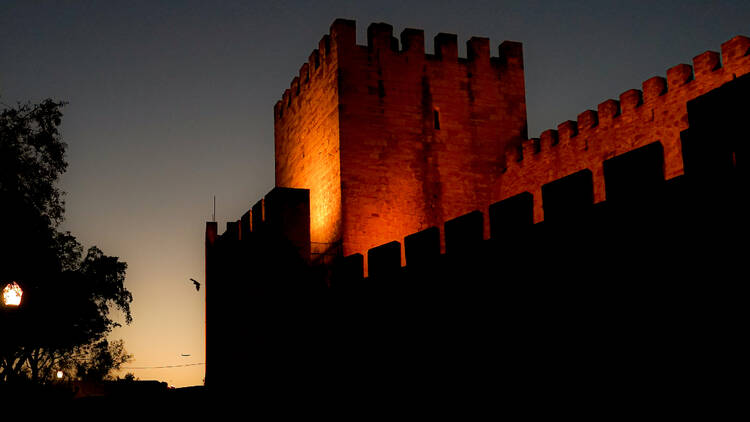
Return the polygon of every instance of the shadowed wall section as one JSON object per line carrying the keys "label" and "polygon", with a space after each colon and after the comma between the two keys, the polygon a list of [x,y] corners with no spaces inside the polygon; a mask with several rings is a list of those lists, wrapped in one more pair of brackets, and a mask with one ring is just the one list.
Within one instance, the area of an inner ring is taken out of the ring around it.
{"label": "shadowed wall section", "polygon": [[[578,369],[589,365],[599,374],[601,365],[592,362],[591,349],[604,364],[627,362],[657,372],[679,355],[671,376],[685,376],[685,368],[704,358],[709,348],[725,359],[725,350],[741,350],[725,339],[736,339],[741,280],[734,274],[744,261],[745,249],[736,246],[750,231],[747,221],[747,118],[750,114],[750,38],[736,37],[722,46],[721,64],[717,53],[707,52],[695,58],[695,76],[686,64],[668,70],[667,79],[653,78],[644,83],[644,91],[630,91],[579,116],[578,122],[567,122],[515,147],[496,161],[500,168],[496,181],[484,187],[478,174],[492,159],[472,158],[471,135],[448,137],[442,145],[437,134],[456,126],[442,104],[421,116],[409,142],[401,142],[398,131],[379,126],[398,118],[380,105],[390,94],[387,76],[350,104],[338,85],[341,100],[332,112],[339,122],[340,164],[317,164],[300,145],[276,145],[285,155],[277,165],[277,177],[294,179],[293,167],[304,175],[311,168],[324,169],[339,186],[340,219],[315,227],[314,193],[328,181],[307,175],[298,179],[312,185],[307,189],[276,188],[218,237],[216,223],[208,223],[206,233],[206,282],[211,320],[208,336],[212,385],[232,386],[235,367],[215,357],[231,355],[239,331],[254,340],[251,384],[261,392],[276,384],[282,392],[291,380],[315,380],[305,391],[320,391],[320,379],[359,393],[352,385],[379,376],[414,390],[415,383],[402,380],[418,362],[427,362],[424,374],[438,373],[447,386],[481,385],[443,377],[449,372],[486,375],[509,345],[524,345],[508,359],[528,377],[528,370],[550,358],[551,343],[561,356],[556,366]],[[376,81],[378,61],[403,59],[385,25],[370,30],[368,48],[346,43],[369,64],[359,63],[362,81]],[[337,231],[344,239],[344,251],[329,264],[312,259],[311,235]],[[431,157],[431,142],[470,161],[440,161],[419,173],[411,161]],[[371,111],[371,125],[350,144],[342,128],[366,121],[367,111]],[[353,41],[353,25],[336,21],[330,38]],[[441,212],[426,210],[427,193],[440,191]],[[472,205],[451,198],[450,188],[477,202]],[[648,348],[669,357],[663,361],[639,352]],[[404,120],[417,114],[404,99]],[[420,375],[416,381],[427,387],[441,385]],[[277,119],[287,112],[285,105],[276,107]],[[339,371],[355,380],[330,378]],[[346,80],[346,67],[339,68],[339,81]],[[356,230],[372,235],[360,242]],[[505,343],[499,342],[490,333],[501,332]],[[466,371],[466,362],[478,365],[476,370]],[[236,309],[251,311],[237,319]],[[443,61],[452,50],[439,50]],[[483,192],[493,192],[486,205]],[[385,209],[398,217],[378,213]]]}

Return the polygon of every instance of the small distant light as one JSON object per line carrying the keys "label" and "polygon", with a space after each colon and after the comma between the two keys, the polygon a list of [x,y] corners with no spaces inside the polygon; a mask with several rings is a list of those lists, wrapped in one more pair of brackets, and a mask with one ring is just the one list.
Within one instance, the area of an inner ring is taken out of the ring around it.
{"label": "small distant light", "polygon": [[63,371],[57,371],[56,375],[58,379],[62,379],[64,374],[63,375]]}
{"label": "small distant light", "polygon": [[19,306],[22,298],[23,292],[20,286],[15,282],[13,282],[5,286],[2,293],[3,301],[6,306]]}

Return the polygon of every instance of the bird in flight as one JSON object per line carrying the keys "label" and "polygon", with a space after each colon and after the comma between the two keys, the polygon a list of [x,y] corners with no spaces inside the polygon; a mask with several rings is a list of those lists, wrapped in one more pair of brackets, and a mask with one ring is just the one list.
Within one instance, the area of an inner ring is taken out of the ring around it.
{"label": "bird in flight", "polygon": [[196,291],[199,291],[200,289],[201,284],[195,280],[191,278],[190,279],[193,283],[196,289]]}

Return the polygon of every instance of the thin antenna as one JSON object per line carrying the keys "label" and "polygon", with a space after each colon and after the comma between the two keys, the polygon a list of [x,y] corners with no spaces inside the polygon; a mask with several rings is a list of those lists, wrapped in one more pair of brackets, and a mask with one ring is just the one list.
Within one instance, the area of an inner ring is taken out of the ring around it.
{"label": "thin antenna", "polygon": [[213,222],[217,221],[215,219],[216,201],[216,197],[214,194],[213,203],[213,209],[212,220]]}

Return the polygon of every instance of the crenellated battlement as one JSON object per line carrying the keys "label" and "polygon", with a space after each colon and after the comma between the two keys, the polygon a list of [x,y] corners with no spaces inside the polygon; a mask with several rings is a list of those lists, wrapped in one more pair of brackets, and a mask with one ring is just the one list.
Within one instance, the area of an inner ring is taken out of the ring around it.
{"label": "crenellated battlement", "polygon": [[[658,145],[663,151],[663,173],[667,181],[684,173],[680,135],[687,127],[687,102],[750,71],[750,38],[738,36],[722,44],[720,53],[709,51],[694,57],[692,65],[682,63],[668,69],[665,76],[655,76],[644,81],[639,89],[630,89],[561,124],[529,140],[526,130],[525,94],[522,44],[504,40],[493,55],[488,38],[473,37],[466,41],[466,58],[458,56],[458,36],[440,32],[433,37],[433,53],[425,52],[425,31],[406,27],[397,39],[390,24],[374,23],[367,27],[367,45],[357,45],[355,21],[336,19],[275,107],[276,186],[310,190],[311,241],[316,244],[342,244],[343,254],[361,253],[388,241],[400,241],[404,234],[443,224],[448,220],[525,192],[532,193],[534,222],[546,220],[541,187],[575,174],[581,180],[589,175],[595,204],[606,200],[603,163],[608,159],[648,145]],[[484,235],[490,233],[489,223],[485,220]]]}
{"label": "crenellated battlement", "polygon": [[[435,256],[469,249],[468,240],[481,241],[513,228],[513,221],[529,225],[569,220],[600,203],[617,204],[667,183],[678,187],[686,168],[700,168],[701,155],[717,156],[722,164],[741,162],[744,150],[734,157],[695,143],[711,138],[712,123],[689,130],[688,103],[750,73],[750,37],[738,36],[722,44],[720,52],[708,51],[694,57],[691,65],[682,63],[667,69],[665,76],[654,76],[642,82],[640,89],[630,89],[540,134],[538,138],[527,138],[523,49],[518,42],[502,41],[494,57],[489,38],[473,37],[466,42],[466,58],[458,56],[458,36],[447,33],[435,34],[433,54],[425,52],[425,34],[421,29],[405,28],[397,39],[390,24],[374,23],[367,27],[367,45],[357,45],[355,21],[337,19],[274,107],[276,189],[237,222],[228,225],[229,238],[245,239],[260,234],[276,220],[279,234],[292,214],[305,210],[285,237],[293,238],[300,229],[310,236],[293,241],[297,248],[307,244],[303,256],[354,256],[366,275],[370,259],[394,270],[404,265],[411,244],[412,256]],[[700,132],[685,144],[689,132]],[[723,109],[734,120],[737,112]],[[729,132],[719,126],[720,138]],[[701,171],[711,173],[710,165]]]}
{"label": "crenellated battlement", "polygon": [[356,22],[351,20],[337,19],[331,26],[328,34],[321,39],[316,50],[311,54],[307,62],[300,68],[299,75],[295,77],[274,108],[275,119],[282,119],[294,109],[293,104],[310,81],[322,77],[321,73],[336,71],[351,57],[365,51],[368,56],[390,54],[408,59],[415,68],[421,66],[420,61],[456,63],[471,67],[474,71],[491,66],[497,69],[505,69],[512,67],[523,68],[522,45],[513,41],[504,41],[498,46],[498,56],[491,56],[490,39],[482,37],[473,37],[466,41],[467,58],[459,57],[457,34],[439,33],[433,38],[434,54],[425,53],[425,44],[424,31],[420,29],[407,28],[402,31],[399,38],[394,37],[392,25],[385,23],[371,23],[367,29],[367,45],[356,45]]}
{"label": "crenellated battlement", "polygon": [[[470,38],[466,58],[459,58],[455,34],[437,34],[434,54],[424,54],[424,32],[405,28],[398,42],[389,24],[372,24],[368,29],[366,46],[356,45],[354,21],[336,20],[275,107],[276,187],[218,236],[216,222],[207,222],[205,237],[207,307],[211,323],[207,332],[247,332],[252,334],[261,390],[279,379],[331,379],[340,384],[335,369],[369,381],[382,375],[407,373],[405,385],[445,390],[433,371],[448,362],[447,383],[464,386],[467,378],[449,376],[474,372],[481,375],[513,346],[522,359],[520,378],[530,378],[528,369],[546,358],[552,343],[563,345],[551,360],[577,369],[590,363],[593,350],[606,352],[592,367],[596,377],[612,362],[632,362],[632,351],[642,347],[655,352],[631,366],[663,374],[663,360],[652,357],[683,354],[684,344],[707,344],[692,355],[702,358],[715,347],[717,337],[731,338],[741,327],[727,326],[740,295],[736,274],[746,258],[744,248],[735,246],[748,236],[747,184],[749,151],[746,118],[750,112],[750,38],[736,37],[721,45],[721,53],[708,51],[695,57],[692,65],[680,64],[628,91],[528,140],[527,136],[522,52],[520,43],[502,42],[498,57],[491,57],[487,38]],[[206,337],[213,357],[234,353],[234,345],[215,334]],[[447,351],[415,371],[413,357],[436,356],[435,351]],[[696,361],[689,356],[675,370],[677,381],[685,384],[682,368]],[[487,332],[500,332],[502,341],[488,340]],[[326,369],[309,376],[308,366]],[[232,371],[219,362],[219,373]],[[583,349],[583,366],[575,363]],[[343,365],[328,364],[344,356]]]}
{"label": "crenellated battlement", "polygon": [[[507,40],[498,46],[496,56],[492,56],[489,38],[473,37],[466,41],[467,57],[458,57],[458,36],[441,32],[434,37],[434,53],[425,53],[425,31],[406,27],[396,39],[392,25],[374,22],[367,27],[367,45],[356,44],[356,22],[338,18],[275,106],[276,186],[310,189],[312,241],[324,244],[340,243],[354,251],[372,246],[379,239],[432,224],[441,224],[447,217],[467,212],[478,203],[488,204],[491,196],[490,187],[497,181],[505,165],[501,160],[508,145],[519,145],[527,135],[522,45]],[[384,194],[394,199],[386,202],[375,200]],[[466,190],[473,192],[469,199],[465,194]]]}
{"label": "crenellated battlement", "polygon": [[[505,153],[507,166],[498,195],[500,199],[524,191],[540,190],[541,185],[584,169],[592,170],[594,176],[595,198],[597,202],[604,200],[605,195],[603,187],[601,165],[604,160],[653,142],[661,142],[665,151],[664,171],[668,180],[683,173],[680,140],[680,132],[687,128],[687,102],[732,80],[739,76],[750,73],[750,37],[738,36],[722,44],[720,53],[707,51],[693,58],[693,65],[679,64],[668,69],[665,77],[656,76],[643,81],[641,90],[633,89],[620,93],[619,100],[609,99],[599,104],[596,110],[586,110],[578,115],[576,121],[566,121],[558,126],[557,131],[551,130],[543,132],[539,139],[534,138],[523,141],[520,148],[512,148]],[[543,219],[543,209],[539,205],[536,217],[538,221]]]}
{"label": "crenellated battlement", "polygon": [[[522,249],[519,244],[548,246],[548,242],[572,243],[597,248],[605,244],[610,248],[624,246],[611,233],[636,233],[634,239],[661,233],[668,226],[680,232],[693,230],[706,222],[711,233],[716,230],[717,222],[706,217],[714,213],[732,224],[746,212],[737,209],[743,198],[734,194],[739,186],[747,182],[745,164],[730,157],[748,150],[744,141],[745,121],[739,121],[747,112],[747,95],[750,91],[750,73],[691,101],[690,129],[681,132],[682,146],[691,150],[680,158],[690,168],[690,172],[666,181],[664,173],[665,150],[659,140],[621,154],[605,156],[602,163],[606,188],[606,201],[594,203],[593,172],[588,168],[549,182],[536,189],[505,198],[489,206],[488,212],[477,210],[445,222],[442,227],[431,227],[397,240],[373,247],[366,252],[370,275],[363,273],[364,253],[347,256],[341,263],[348,268],[339,283],[352,282],[367,286],[365,278],[385,280],[425,278],[432,283],[446,271],[437,267],[469,262],[492,266],[494,261],[486,261],[483,254]],[[560,141],[560,132],[566,133],[568,142],[578,123],[569,121],[560,125],[559,130],[546,130],[540,137],[527,140],[517,150],[526,154],[524,160],[539,160],[545,149],[554,148]],[[617,116],[618,102],[610,99],[599,106],[599,125]],[[641,244],[640,249],[681,241],[660,236],[653,245]],[[594,112],[590,110],[581,114],[581,120],[588,128],[593,122]],[[483,235],[482,221],[486,217],[491,228],[489,237]],[[399,259],[402,244],[407,258],[405,267]],[[540,204],[545,214],[543,222],[538,220],[537,210]],[[630,105],[635,104],[639,96],[629,91]],[[551,256],[566,252],[544,247]],[[441,232],[445,240],[445,254],[440,252]],[[668,254],[670,250],[662,250],[659,254]],[[507,261],[517,263],[520,257]],[[575,240],[562,235],[575,235]]]}
{"label": "crenellated battlement", "polygon": [[324,35],[318,43],[318,48],[311,53],[307,61],[300,67],[298,76],[295,77],[290,84],[290,88],[284,91],[282,97],[274,106],[274,113],[275,119],[283,118],[284,113],[292,104],[293,99],[299,97],[303,89],[310,83],[312,79],[318,77],[321,72],[321,67],[326,67],[326,63],[330,64],[331,44],[331,39],[330,35]]}
{"label": "crenellated battlement", "polygon": [[737,36],[721,45],[721,59],[719,53],[712,51],[707,51],[693,58],[693,65],[679,64],[667,70],[667,78],[656,76],[643,82],[642,90],[632,89],[620,94],[619,102],[611,99],[599,104],[597,111],[587,110],[578,115],[577,122],[565,122],[564,125],[570,126],[570,123],[577,123],[577,128],[583,130],[595,128],[601,120],[606,124],[610,123],[622,113],[628,114],[645,104],[649,105],[656,101],[669,101],[669,99],[660,98],[694,81],[716,87],[717,83],[723,83],[747,72],[747,57],[750,50],[750,38],[742,36]]}

